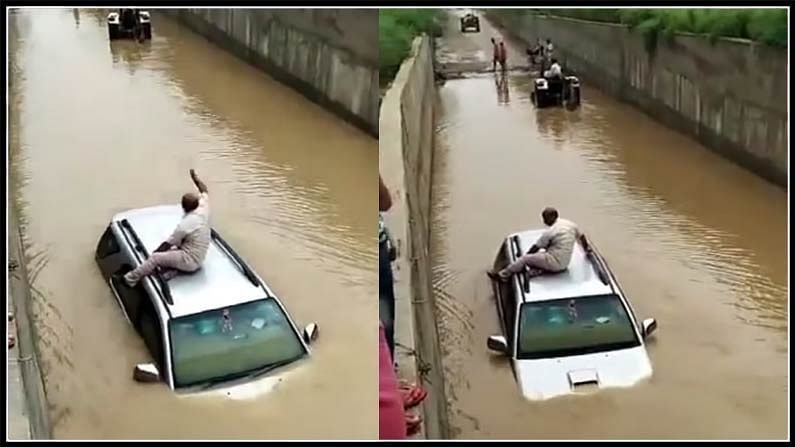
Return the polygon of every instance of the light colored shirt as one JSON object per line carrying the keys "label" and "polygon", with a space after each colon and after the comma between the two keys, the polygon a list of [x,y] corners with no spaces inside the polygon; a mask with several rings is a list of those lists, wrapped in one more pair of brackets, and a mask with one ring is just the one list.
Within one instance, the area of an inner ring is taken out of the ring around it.
{"label": "light colored shirt", "polygon": [[177,247],[198,263],[203,262],[208,249],[211,237],[211,228],[209,222],[209,197],[207,193],[201,193],[198,207],[184,216],[172,234],[167,240],[168,243]]}
{"label": "light colored shirt", "polygon": [[572,255],[574,245],[582,234],[579,228],[575,223],[565,219],[558,218],[553,225],[548,228],[539,238],[535,245],[543,249],[557,261],[562,268],[567,268]]}
{"label": "light colored shirt", "polygon": [[549,69],[545,72],[544,76],[548,78],[556,77],[561,79],[562,75],[562,70],[559,64],[556,62],[551,65]]}

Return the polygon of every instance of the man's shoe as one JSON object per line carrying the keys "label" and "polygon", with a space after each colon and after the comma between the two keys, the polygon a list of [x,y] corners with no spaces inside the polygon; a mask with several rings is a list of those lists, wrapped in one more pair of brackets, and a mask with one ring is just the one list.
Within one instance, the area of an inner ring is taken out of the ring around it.
{"label": "man's shoe", "polygon": [[499,274],[499,272],[492,270],[488,271],[487,272],[487,276],[491,279],[495,281],[503,282],[508,278],[505,278]]}

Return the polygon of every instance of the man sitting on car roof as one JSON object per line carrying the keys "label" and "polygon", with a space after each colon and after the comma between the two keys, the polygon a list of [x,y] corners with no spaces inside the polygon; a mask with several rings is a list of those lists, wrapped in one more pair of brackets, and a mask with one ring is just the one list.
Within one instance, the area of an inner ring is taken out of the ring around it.
{"label": "man sitting on car roof", "polygon": [[542,213],[542,218],[545,224],[549,227],[530,248],[527,253],[500,271],[492,271],[486,272],[490,278],[501,281],[506,281],[511,275],[521,272],[527,267],[541,271],[535,274],[546,272],[560,272],[567,269],[571,258],[575,242],[579,240],[585,250],[589,249],[587,239],[575,223],[559,217],[557,209],[546,207]]}
{"label": "man sitting on car roof", "polygon": [[193,192],[187,193],[182,196],[181,204],[185,214],[170,237],[159,246],[150,257],[137,268],[124,275],[124,279],[128,286],[134,287],[140,279],[151,274],[159,267],[186,272],[194,272],[200,268],[208,250],[211,238],[211,228],[209,222],[209,199],[207,187],[198,177],[195,171],[191,168],[190,175],[200,194]]}

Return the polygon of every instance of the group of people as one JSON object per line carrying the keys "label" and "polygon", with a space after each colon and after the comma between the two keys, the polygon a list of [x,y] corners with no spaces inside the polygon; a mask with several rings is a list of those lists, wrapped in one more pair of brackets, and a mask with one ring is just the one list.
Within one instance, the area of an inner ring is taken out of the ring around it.
{"label": "group of people", "polygon": [[562,78],[562,70],[557,60],[554,56],[554,46],[550,39],[546,39],[544,44],[540,38],[538,38],[534,47],[527,50],[527,53],[533,65],[541,65],[542,68],[547,67],[544,71],[544,77],[548,79]]}
{"label": "group of people", "polygon": [[[549,80],[561,80],[563,76],[561,67],[554,55],[554,46],[550,39],[546,39],[545,45],[539,37],[534,48],[526,50],[531,59],[531,63],[536,64],[540,62],[542,67],[548,67],[543,73],[544,77]],[[493,69],[495,72],[498,63],[503,71],[507,69],[507,51],[504,41],[498,41],[492,37],[491,41],[493,49]]]}
{"label": "group of people", "polygon": [[551,61],[554,53],[554,46],[549,38],[547,38],[544,44],[541,38],[538,38],[534,47],[526,50],[532,64],[537,64],[546,65],[545,61]]}
{"label": "group of people", "polygon": [[398,380],[395,365],[395,342],[394,338],[395,308],[394,281],[391,268],[392,256],[390,256],[390,238],[381,213],[388,211],[392,205],[391,194],[379,175],[379,348],[379,439],[403,439],[416,433],[421,429],[422,417],[409,411],[421,403],[427,396],[427,391],[421,386]]}

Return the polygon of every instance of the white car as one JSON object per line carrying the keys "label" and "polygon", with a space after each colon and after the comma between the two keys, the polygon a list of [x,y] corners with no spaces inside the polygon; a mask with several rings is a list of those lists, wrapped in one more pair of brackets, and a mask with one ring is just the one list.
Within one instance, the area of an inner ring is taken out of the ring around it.
{"label": "white car", "polygon": [[100,272],[112,291],[125,317],[142,337],[152,357],[152,362],[134,366],[134,380],[149,382],[161,381],[177,392],[196,392],[250,381],[270,373],[276,373],[311,356],[310,345],[318,335],[318,325],[310,322],[301,333],[276,295],[213,228],[205,261],[198,271],[165,278],[167,272],[158,272],[143,279],[134,287],[127,286],[121,275],[142,264],[163,240],[169,236],[185,213],[179,205],[165,205],[126,211],[114,216],[98,242],[95,257]]}
{"label": "white car", "polygon": [[[503,334],[489,337],[487,343],[488,349],[510,357],[515,376],[524,397],[530,400],[542,400],[604,388],[632,386],[652,376],[652,366],[646,351],[645,340],[658,327],[653,317],[639,323],[625,295],[606,263],[593,246],[587,252],[577,241],[568,270],[531,277],[527,272],[512,276],[508,282],[492,281]],[[514,261],[533,245],[544,230],[531,230],[513,234],[506,238],[495,260],[494,269],[500,269]]]}

